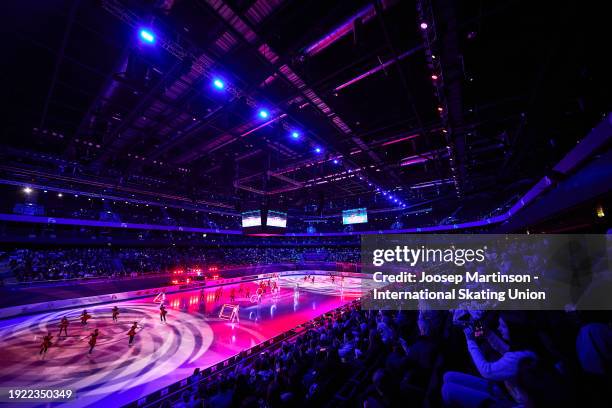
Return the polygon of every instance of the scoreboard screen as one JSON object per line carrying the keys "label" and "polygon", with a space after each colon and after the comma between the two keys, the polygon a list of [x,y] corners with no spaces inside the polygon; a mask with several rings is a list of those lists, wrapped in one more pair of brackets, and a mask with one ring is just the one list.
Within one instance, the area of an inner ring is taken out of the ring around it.
{"label": "scoreboard screen", "polygon": [[245,228],[251,227],[260,226],[262,225],[261,218],[261,214],[260,210],[256,210],[254,211],[243,212],[242,215],[242,227]]}
{"label": "scoreboard screen", "polygon": [[270,210],[269,212],[268,210],[267,222],[267,226],[275,227],[286,228],[287,222],[287,214],[282,212],[274,211]]}
{"label": "scoreboard screen", "polygon": [[345,225],[352,224],[368,223],[367,212],[367,208],[359,208],[355,209],[346,210],[342,211],[343,224]]}

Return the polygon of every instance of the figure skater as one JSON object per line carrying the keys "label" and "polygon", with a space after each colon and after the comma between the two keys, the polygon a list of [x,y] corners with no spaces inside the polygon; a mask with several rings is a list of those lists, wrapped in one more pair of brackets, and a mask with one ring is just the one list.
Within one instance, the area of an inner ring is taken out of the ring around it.
{"label": "figure skater", "polygon": [[45,355],[52,343],[51,341],[53,337],[49,331],[46,336],[43,337],[43,340],[41,344],[40,355]]}
{"label": "figure skater", "polygon": [[118,322],[118,315],[120,314],[119,309],[117,306],[114,306],[112,310],[112,319],[114,323]]}
{"label": "figure skater", "polygon": [[160,320],[161,322],[165,322],[167,321],[166,319],[167,311],[163,304],[160,307]]}
{"label": "figure skater", "polygon": [[231,288],[233,289],[230,292],[230,302],[233,303],[234,303],[235,299],[235,288]]}
{"label": "figure skater", "polygon": [[86,325],[88,320],[91,318],[91,315],[88,314],[87,310],[84,310],[81,315],[80,317],[81,323],[82,325]]}
{"label": "figure skater", "polygon": [[66,337],[68,336],[67,332],[67,328],[69,324],[69,323],[68,319],[64,316],[61,320],[59,326],[60,327],[59,336],[57,337],[61,337],[62,333],[63,332],[64,332]]}
{"label": "figure skater", "polygon": [[137,328],[137,322],[134,322],[127,334],[129,337],[129,341],[128,345],[131,346],[133,343]]}
{"label": "figure skater", "polygon": [[96,344],[98,335],[99,335],[99,331],[100,330],[96,329],[87,337],[89,337],[89,341],[88,343],[90,347],[89,352],[88,354],[92,354],[92,352]]}

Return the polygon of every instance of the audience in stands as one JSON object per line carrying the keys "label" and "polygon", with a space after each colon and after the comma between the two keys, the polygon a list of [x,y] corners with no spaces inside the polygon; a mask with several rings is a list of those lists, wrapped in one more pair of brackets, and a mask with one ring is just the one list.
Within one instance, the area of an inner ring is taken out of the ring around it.
{"label": "audience in stands", "polygon": [[[533,315],[513,312],[485,312],[479,316],[492,327],[486,326],[477,339],[472,328],[475,321],[468,320],[466,324],[453,324],[452,313],[444,311],[398,312],[361,311],[359,306],[352,306],[345,312],[326,317],[317,325],[271,351],[267,351],[230,369],[206,378],[198,372],[191,378],[192,386],[181,394],[173,407],[257,407],[354,406],[367,408],[417,406],[474,407],[563,407],[578,406],[575,392],[584,392],[584,384],[578,379],[588,374],[577,366],[571,374],[559,372],[547,348],[541,348],[539,328],[533,324]],[[583,355],[582,359],[595,364],[599,389],[580,400],[583,406],[600,406],[606,399],[604,382],[610,379],[610,355]],[[467,352],[458,335],[462,330],[467,341]],[[586,324],[581,332],[601,329]],[[596,341],[604,344],[607,334],[598,335]],[[579,339],[577,343],[578,355],[584,347]],[[609,322],[600,328],[610,329]],[[448,369],[462,367],[459,372]],[[542,316],[548,312],[533,312]],[[568,358],[577,359],[576,353]]]}
{"label": "audience in stands", "polygon": [[[71,279],[103,277],[125,277],[150,273],[167,273],[177,269],[202,268],[209,266],[228,268],[234,266],[308,262],[313,249],[305,249],[297,247],[222,247],[213,248],[191,247],[149,248],[76,248],[43,249],[19,249],[3,254],[8,260],[8,266],[18,282],[43,281],[51,281]],[[330,251],[320,248],[315,251],[321,256],[316,260],[327,262],[342,262],[353,263],[358,262],[360,256],[358,248],[352,247]]]}

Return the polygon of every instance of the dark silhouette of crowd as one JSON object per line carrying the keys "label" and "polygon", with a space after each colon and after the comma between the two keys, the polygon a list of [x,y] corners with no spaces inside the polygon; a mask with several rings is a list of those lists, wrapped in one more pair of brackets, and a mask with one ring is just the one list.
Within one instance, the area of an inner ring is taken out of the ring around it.
{"label": "dark silhouette of crowd", "polygon": [[278,346],[236,366],[205,378],[197,371],[190,380],[192,385],[168,400],[161,402],[161,407],[220,407],[225,408],[325,406],[329,407],[358,406],[366,408],[418,406],[471,407],[550,407],[603,406],[610,401],[609,389],[612,357],[612,329],[610,315],[545,312],[389,311],[366,311],[355,305],[344,311],[324,318],[315,326]]}

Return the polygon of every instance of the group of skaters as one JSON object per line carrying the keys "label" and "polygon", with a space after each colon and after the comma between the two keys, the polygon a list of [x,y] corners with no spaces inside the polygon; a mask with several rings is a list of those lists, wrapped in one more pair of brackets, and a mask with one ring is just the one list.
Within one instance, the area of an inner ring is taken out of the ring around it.
{"label": "group of skaters", "polygon": [[[229,291],[228,298],[231,303],[233,303],[240,298],[252,299],[252,296],[259,300],[268,292],[275,294],[280,290],[280,286],[278,284],[277,279],[269,279],[260,281],[257,285],[257,289],[253,293],[250,284],[240,284],[237,289],[233,286]],[[213,293],[213,298],[214,302],[222,301],[224,292],[223,286],[218,286]],[[206,296],[205,291],[203,288],[200,292],[200,301],[206,302]]]}
{"label": "group of skaters", "polygon": [[[43,336],[39,354],[40,355],[44,356],[53,344],[53,336],[50,331],[44,336]],[[92,354],[93,351],[97,343],[98,338],[102,333],[96,328],[86,337],[89,348],[88,354]],[[68,329],[70,322],[68,318],[65,315],[60,321],[58,339],[68,337]],[[128,345],[132,347],[138,328],[138,322],[134,322],[127,333],[128,339]],[[86,327],[92,316],[87,310],[83,310],[78,319],[82,327]],[[120,313],[120,309],[115,305],[111,311],[112,321],[117,324]],[[167,310],[163,304],[160,305],[160,319],[162,322],[166,322]]]}
{"label": "group of skaters", "polygon": [[[335,284],[337,279],[337,275],[333,274],[335,273],[330,272],[329,274],[329,278],[332,284]],[[344,283],[344,275],[338,275],[339,277],[339,283],[342,287]],[[314,279],[313,282],[314,284]]]}

